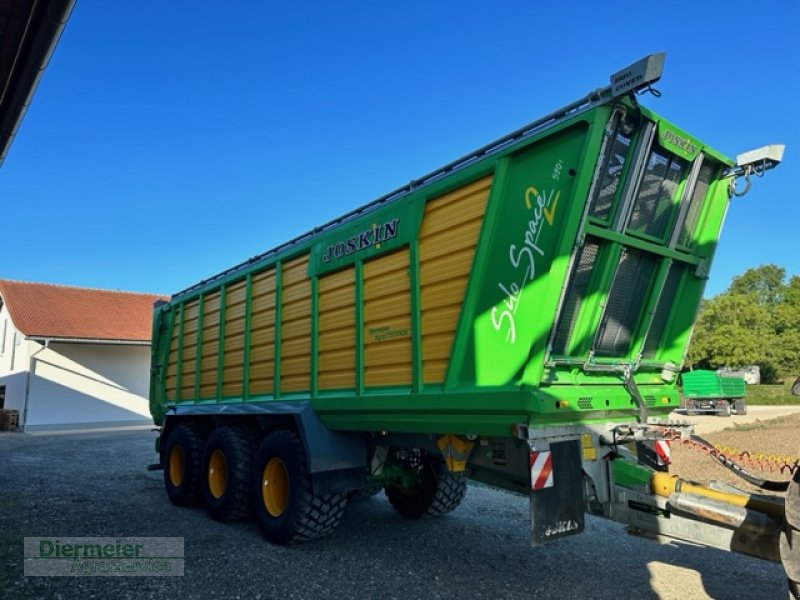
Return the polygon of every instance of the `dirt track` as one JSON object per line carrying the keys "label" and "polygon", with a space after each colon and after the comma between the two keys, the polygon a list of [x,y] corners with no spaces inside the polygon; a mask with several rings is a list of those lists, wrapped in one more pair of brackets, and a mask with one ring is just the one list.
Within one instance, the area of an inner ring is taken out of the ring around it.
{"label": "dirt track", "polygon": [[788,415],[800,413],[800,404],[791,406],[749,406],[746,415],[732,415],[728,417],[722,417],[714,415],[708,415],[688,416],[678,411],[674,411],[670,416],[671,419],[689,422],[695,424],[695,433],[700,436],[719,431],[739,425],[749,424]]}

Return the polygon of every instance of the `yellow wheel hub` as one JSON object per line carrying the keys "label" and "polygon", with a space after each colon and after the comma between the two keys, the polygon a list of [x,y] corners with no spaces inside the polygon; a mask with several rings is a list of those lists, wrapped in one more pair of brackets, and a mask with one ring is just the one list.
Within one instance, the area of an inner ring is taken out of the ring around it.
{"label": "yellow wheel hub", "polygon": [[176,445],[170,450],[168,465],[168,473],[170,482],[173,486],[178,487],[183,483],[185,470],[185,457],[183,449],[180,445]]}
{"label": "yellow wheel hub", "polygon": [[288,504],[289,496],[289,480],[287,471],[283,462],[277,458],[271,458],[267,463],[263,471],[262,478],[262,499],[267,512],[273,517],[280,517],[285,511]]}
{"label": "yellow wheel hub", "polygon": [[216,500],[222,497],[227,486],[227,465],[225,455],[221,450],[217,449],[211,455],[208,465],[208,483],[211,494]]}

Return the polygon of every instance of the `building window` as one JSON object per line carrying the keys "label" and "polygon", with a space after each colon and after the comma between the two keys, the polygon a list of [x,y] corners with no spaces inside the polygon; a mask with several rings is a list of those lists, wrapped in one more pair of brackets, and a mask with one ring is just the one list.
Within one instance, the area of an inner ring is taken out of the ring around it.
{"label": "building window", "polygon": [[4,409],[5,405],[6,386],[2,385],[1,387],[0,385],[0,410]]}

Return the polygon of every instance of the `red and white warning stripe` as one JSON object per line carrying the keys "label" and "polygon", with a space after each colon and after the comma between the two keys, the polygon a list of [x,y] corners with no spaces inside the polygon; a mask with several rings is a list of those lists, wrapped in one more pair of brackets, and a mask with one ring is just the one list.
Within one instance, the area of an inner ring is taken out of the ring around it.
{"label": "red and white warning stripe", "polygon": [[660,465],[669,465],[671,462],[671,448],[669,440],[659,440],[655,442],[655,451]]}
{"label": "red and white warning stripe", "polygon": [[531,484],[532,490],[537,490],[554,486],[553,479],[552,456],[550,451],[530,451]]}

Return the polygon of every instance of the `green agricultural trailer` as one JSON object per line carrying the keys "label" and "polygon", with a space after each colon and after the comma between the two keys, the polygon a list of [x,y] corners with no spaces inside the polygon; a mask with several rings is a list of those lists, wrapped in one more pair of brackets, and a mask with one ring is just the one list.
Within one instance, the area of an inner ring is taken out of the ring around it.
{"label": "green agricultural trailer", "polygon": [[681,375],[682,397],[682,407],[688,415],[696,415],[702,413],[711,413],[723,416],[729,416],[733,413],[740,415],[746,414],[746,384],[743,376],[732,373],[707,370],[695,370],[686,372]]}
{"label": "green agricultural trailer", "polygon": [[731,160],[639,103],[636,96],[660,78],[664,54],[652,55],[613,75],[607,86],[381,198],[181,292],[154,308],[151,413],[160,430],[158,448],[168,498],[177,506],[202,501],[213,519],[230,520],[254,514],[267,540],[282,544],[328,535],[338,523],[347,502],[383,489],[394,509],[410,519],[453,511],[465,495],[467,478],[530,496],[532,543],[538,544],[583,531],[585,513],[618,520],[639,529],[779,560],[777,519],[756,544],[751,533],[700,516],[711,508],[676,508],[681,486],[664,478],[666,423],[658,420],[680,405],[677,380],[729,200],[742,186],[735,183],[779,164],[783,146],[769,146]]}

